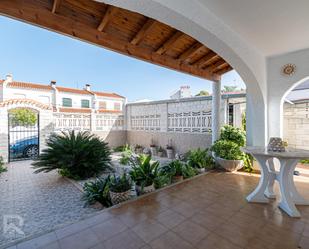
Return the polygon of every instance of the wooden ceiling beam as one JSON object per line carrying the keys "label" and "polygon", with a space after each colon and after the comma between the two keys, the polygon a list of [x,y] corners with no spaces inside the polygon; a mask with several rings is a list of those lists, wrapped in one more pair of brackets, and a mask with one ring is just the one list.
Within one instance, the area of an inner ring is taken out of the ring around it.
{"label": "wooden ceiling beam", "polygon": [[59,8],[60,4],[61,4],[61,0],[54,0],[53,3],[52,9],[52,13],[55,14]]}
{"label": "wooden ceiling beam", "polygon": [[98,27],[97,28],[98,31],[103,32],[106,27],[111,20],[113,16],[116,12],[117,8],[113,6],[109,5],[106,10],[104,15]]}
{"label": "wooden ceiling beam", "polygon": [[212,51],[209,52],[203,57],[194,63],[192,64],[194,65],[201,68],[202,67],[208,62],[214,58],[218,56],[217,54]]}
{"label": "wooden ceiling beam", "polygon": [[203,48],[204,48],[204,45],[198,42],[196,43],[188,49],[183,52],[183,53],[178,56],[178,59],[185,61],[186,60],[198,52]]}
{"label": "wooden ceiling beam", "polygon": [[137,46],[132,44],[125,39],[117,38],[111,34],[98,31],[96,27],[93,27],[88,24],[76,21],[76,20],[67,16],[59,14],[55,15],[48,9],[46,7],[43,1],[5,0],[0,0],[0,14],[44,28],[65,35],[93,44],[129,56],[155,64],[174,70],[210,80],[218,80],[220,75],[212,72],[208,69],[202,69],[190,64],[184,63],[180,60],[164,54],[161,55],[150,48]]}
{"label": "wooden ceiling beam", "polygon": [[220,71],[215,72],[215,74],[220,75],[221,77],[221,75],[230,71],[234,69],[229,65],[227,67],[219,70]]}
{"label": "wooden ceiling beam", "polygon": [[211,65],[210,65],[207,67],[206,68],[213,72],[220,70],[224,65],[227,66],[228,64],[225,60],[221,59],[218,60],[218,61]]}
{"label": "wooden ceiling beam", "polygon": [[148,34],[152,31],[156,23],[156,20],[152,19],[148,19],[143,26],[136,34],[131,40],[131,44],[136,45],[138,45],[147,35]]}
{"label": "wooden ceiling beam", "polygon": [[156,51],[157,54],[162,55],[169,49],[171,48],[176,41],[184,36],[185,34],[179,31],[175,31],[177,32],[175,33],[165,42],[164,43],[164,44],[159,47]]}

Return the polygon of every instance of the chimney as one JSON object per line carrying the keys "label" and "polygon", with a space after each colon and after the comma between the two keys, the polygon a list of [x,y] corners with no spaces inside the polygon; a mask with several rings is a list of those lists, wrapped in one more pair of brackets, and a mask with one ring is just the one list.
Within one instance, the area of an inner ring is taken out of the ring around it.
{"label": "chimney", "polygon": [[51,87],[55,88],[56,86],[56,81],[55,80],[51,80],[50,85]]}
{"label": "chimney", "polygon": [[90,84],[86,84],[85,87],[86,90],[89,91],[90,91]]}
{"label": "chimney", "polygon": [[13,75],[11,74],[7,74],[6,77],[6,82],[9,83],[13,81]]}

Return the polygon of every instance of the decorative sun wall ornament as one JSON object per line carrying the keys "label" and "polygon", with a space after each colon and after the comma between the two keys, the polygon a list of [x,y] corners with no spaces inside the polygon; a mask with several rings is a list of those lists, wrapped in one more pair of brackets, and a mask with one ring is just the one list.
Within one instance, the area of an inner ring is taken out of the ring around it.
{"label": "decorative sun wall ornament", "polygon": [[286,75],[290,76],[294,74],[296,70],[296,65],[294,64],[287,64],[283,66],[282,71],[284,75]]}

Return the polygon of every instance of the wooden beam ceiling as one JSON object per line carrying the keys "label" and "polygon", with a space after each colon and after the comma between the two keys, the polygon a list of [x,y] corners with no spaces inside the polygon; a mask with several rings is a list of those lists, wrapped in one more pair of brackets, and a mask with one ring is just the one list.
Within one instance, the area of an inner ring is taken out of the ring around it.
{"label": "wooden beam ceiling", "polygon": [[53,2],[52,13],[56,13],[61,3],[61,0],[54,0]]}
{"label": "wooden beam ceiling", "polygon": [[156,21],[152,19],[148,19],[143,26],[136,34],[132,39],[131,42],[131,44],[135,45],[139,45],[139,44],[146,35],[147,37],[147,34],[151,33],[156,23]]}
{"label": "wooden beam ceiling", "polygon": [[117,8],[116,8],[113,6],[109,5],[107,8],[105,13],[98,27],[97,28],[98,31],[103,32],[106,27],[111,20],[113,16],[116,12]]}
{"label": "wooden beam ceiling", "polygon": [[[51,30],[66,35],[112,50],[119,53],[143,60],[175,70],[193,75],[210,80],[215,80],[219,79],[221,74],[226,72],[232,70],[228,63],[222,59],[217,54],[186,34],[158,21],[134,12],[91,0],[0,0],[0,14]],[[220,58],[219,62],[216,58]],[[216,60],[217,62],[211,63]]]}
{"label": "wooden beam ceiling", "polygon": [[205,47],[204,46],[204,45],[198,42],[196,43],[191,47],[183,52],[183,53],[178,56],[178,59],[186,61],[189,58],[198,52]]}
{"label": "wooden beam ceiling", "polygon": [[176,43],[178,39],[181,39],[184,35],[185,37],[185,34],[179,31],[176,31],[170,38],[159,47],[156,51],[157,54],[161,55],[163,54],[175,44],[173,43]]}

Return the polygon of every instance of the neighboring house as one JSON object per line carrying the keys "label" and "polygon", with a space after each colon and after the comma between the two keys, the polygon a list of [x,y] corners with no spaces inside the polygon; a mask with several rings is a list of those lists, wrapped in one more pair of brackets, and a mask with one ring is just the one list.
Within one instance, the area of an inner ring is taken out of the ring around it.
{"label": "neighboring house", "polygon": [[52,106],[55,112],[80,112],[84,113],[97,112],[101,113],[108,112],[122,112],[124,108],[125,98],[117,94],[113,93],[99,92],[91,90],[89,84],[86,84],[84,89],[80,89],[57,86],[55,81],[51,81],[50,85],[46,85],[31,83],[13,81],[12,75],[8,75],[5,80],[0,81],[0,101],[3,101],[15,99],[31,99],[47,105]]}
{"label": "neighboring house", "polygon": [[187,98],[192,97],[191,90],[190,91],[190,86],[186,85],[187,86],[181,86],[180,89],[176,90],[175,92],[171,94],[170,99],[176,99]]}

